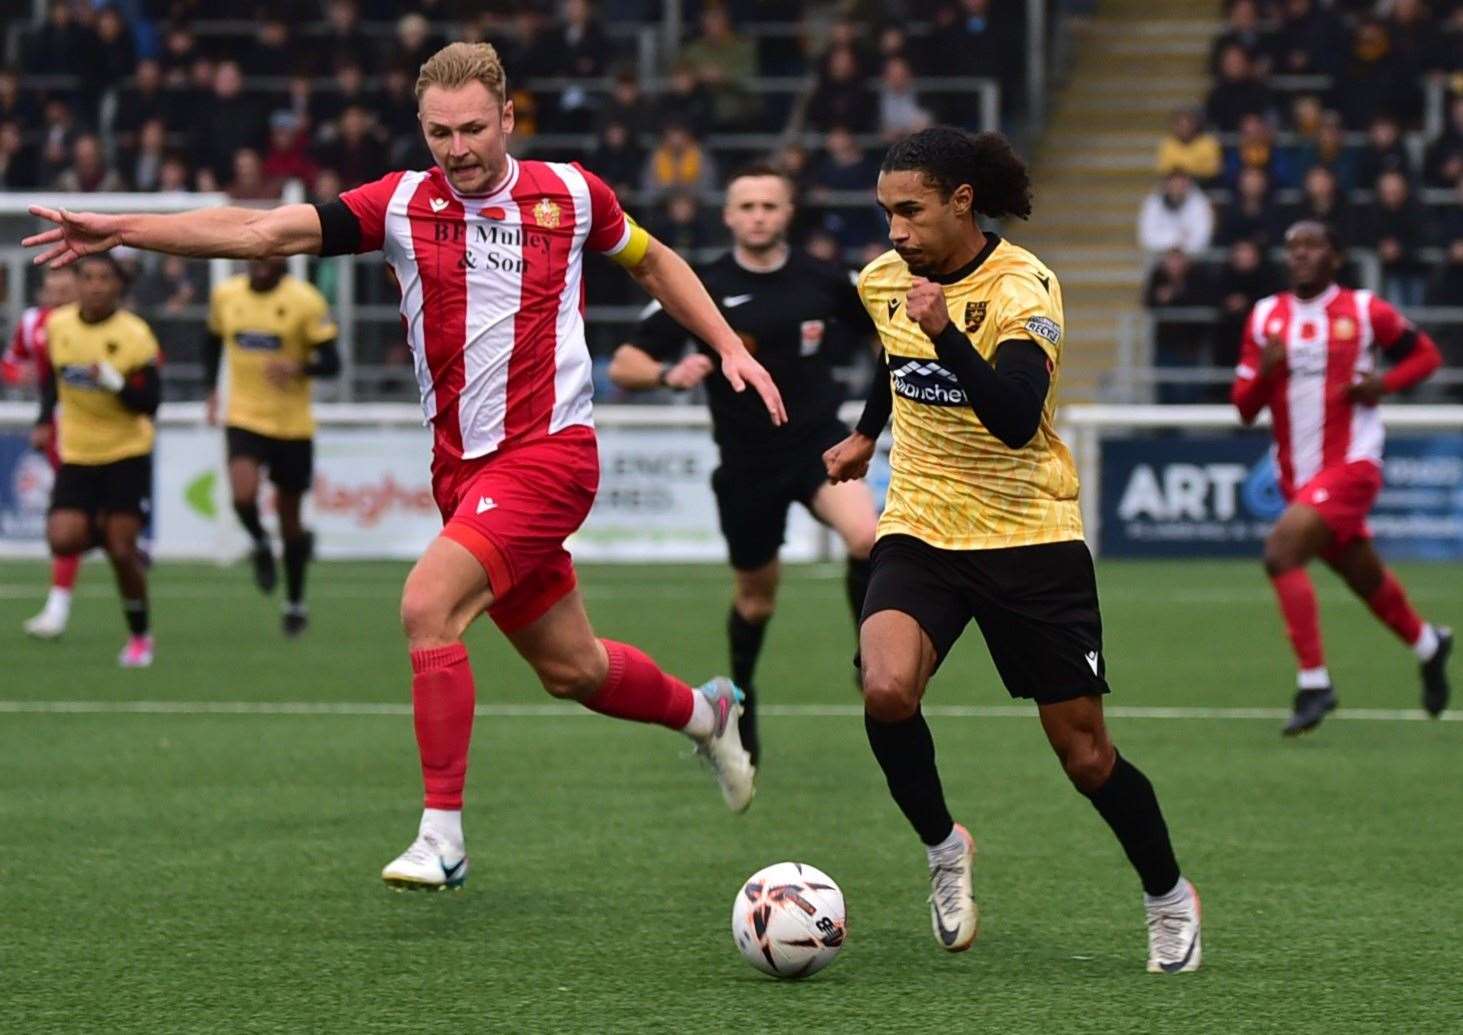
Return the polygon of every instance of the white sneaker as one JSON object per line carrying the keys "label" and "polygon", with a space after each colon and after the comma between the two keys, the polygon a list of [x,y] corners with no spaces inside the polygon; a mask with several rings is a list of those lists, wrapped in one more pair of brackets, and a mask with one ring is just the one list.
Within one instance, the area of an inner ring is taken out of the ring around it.
{"label": "white sneaker", "polygon": [[726,677],[715,677],[697,689],[709,701],[716,715],[713,731],[706,740],[698,742],[697,751],[709,764],[717,777],[726,805],[735,813],[742,813],[748,808],[756,792],[755,773],[749,754],[742,745],[737,721],[742,712],[743,693]]}
{"label": "white sneaker", "polygon": [[1145,899],[1149,949],[1147,969],[1150,973],[1176,973],[1196,971],[1201,965],[1201,906],[1197,891],[1191,883],[1181,877],[1184,893],[1178,904],[1151,904]]}
{"label": "white sneaker", "polygon": [[465,882],[469,869],[468,858],[462,846],[454,846],[443,836],[431,829],[422,829],[409,848],[382,870],[382,878],[387,885],[397,890],[430,890],[435,891],[460,889]]}
{"label": "white sneaker", "polygon": [[973,898],[973,866],[976,850],[973,838],[961,824],[955,824],[954,829],[963,844],[955,851],[930,861],[931,894],[929,898],[934,935],[942,948],[949,952],[961,952],[970,948],[977,936],[979,927],[979,910]]}
{"label": "white sneaker", "polygon": [[22,623],[24,632],[30,636],[42,639],[52,639],[60,637],[65,631],[68,623],[69,616],[67,612],[47,606],[40,613]]}
{"label": "white sneaker", "polygon": [[126,668],[147,668],[153,663],[154,651],[154,644],[153,637],[149,634],[138,636],[130,636],[119,655],[118,660],[120,666]]}

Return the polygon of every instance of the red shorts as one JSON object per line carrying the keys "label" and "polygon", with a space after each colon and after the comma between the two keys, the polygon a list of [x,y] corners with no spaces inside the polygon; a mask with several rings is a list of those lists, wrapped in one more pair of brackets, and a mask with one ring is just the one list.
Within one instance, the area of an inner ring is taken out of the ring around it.
{"label": "red shorts", "polygon": [[1356,461],[1323,469],[1308,482],[1286,495],[1290,502],[1304,504],[1316,510],[1332,533],[1333,538],[1327,554],[1340,550],[1357,540],[1369,540],[1372,536],[1366,520],[1382,485],[1382,474],[1378,465],[1370,461]]}
{"label": "red shorts", "polygon": [[600,480],[597,440],[591,427],[574,426],[549,437],[472,460],[434,459],[432,474],[433,494],[444,521],[443,535],[468,549],[486,569],[494,600],[487,613],[504,632],[514,632],[537,620],[577,585],[572,562],[563,542],[582,525],[592,506]]}

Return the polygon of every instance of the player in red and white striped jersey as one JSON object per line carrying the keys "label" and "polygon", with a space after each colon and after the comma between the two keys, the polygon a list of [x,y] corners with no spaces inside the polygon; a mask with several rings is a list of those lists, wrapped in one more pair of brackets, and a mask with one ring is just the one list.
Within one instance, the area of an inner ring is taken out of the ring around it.
{"label": "player in red and white striped jersey", "polygon": [[610,188],[579,165],[515,160],[505,149],[515,118],[502,67],[489,44],[452,44],[423,64],[417,83],[420,122],[437,166],[426,172],[397,172],[324,205],[293,205],[266,211],[224,208],[182,214],[111,216],[33,208],[56,227],[26,239],[28,246],[48,246],[35,261],[66,265],[82,255],[121,244],[184,255],[236,257],[383,251],[401,287],[403,326],[411,347],[425,414],[434,429],[433,490],[446,527],[409,574],[400,603],[413,669],[414,714],[426,794],[417,840],[382,872],[394,887],[460,886],[468,871],[460,812],[476,691],[461,636],[486,610],[554,696],[572,698],[603,714],[683,730],[713,764],[729,807],[744,810],[754,793],[753,770],[737,735],[740,691],[721,678],[693,690],[631,646],[594,637],[564,543],[588,515],[598,484],[598,455],[591,414],[590,361],[584,335],[584,250],[604,252],[621,265],[691,333],[715,347],[732,387],[758,391],[774,423],[787,419],[776,386],[725,321],[687,263],[626,218]]}
{"label": "player in red and white striped jersey", "polygon": [[[1370,291],[1343,288],[1334,281],[1342,256],[1327,227],[1308,220],[1290,227],[1284,242],[1291,290],[1258,301],[1246,325],[1231,399],[1248,424],[1268,405],[1272,414],[1278,479],[1288,506],[1265,543],[1265,561],[1299,664],[1298,690],[1285,734],[1312,730],[1336,704],[1336,696],[1323,659],[1316,598],[1304,565],[1319,555],[1391,630],[1415,651],[1421,665],[1424,708],[1435,717],[1446,707],[1449,691],[1445,665],[1452,646],[1451,632],[1420,620],[1399,583],[1374,550],[1366,518],[1381,487],[1384,430],[1378,404],[1384,396],[1415,386],[1440,366],[1441,356],[1431,338]],[[1378,369],[1383,355],[1394,364],[1384,375]]]}
{"label": "player in red and white striped jersey", "polygon": [[[38,384],[46,367],[45,325],[52,311],[61,306],[75,302],[77,297],[76,277],[71,269],[47,270],[37,297],[37,305],[24,310],[6,352],[0,360],[0,377],[6,384]],[[52,556],[51,583],[45,604],[40,612],[22,624],[27,634],[40,638],[55,638],[63,634],[69,621],[71,597],[81,562],[80,555],[64,557]],[[57,449],[54,421],[36,424],[31,433],[31,445],[50,460],[53,471],[59,469],[60,459]]]}

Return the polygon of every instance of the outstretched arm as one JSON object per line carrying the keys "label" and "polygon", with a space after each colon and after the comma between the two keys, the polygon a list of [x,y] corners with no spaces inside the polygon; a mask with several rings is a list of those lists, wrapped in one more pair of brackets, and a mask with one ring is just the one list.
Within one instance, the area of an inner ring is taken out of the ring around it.
{"label": "outstretched arm", "polygon": [[230,207],[207,208],[172,214],[100,214],[32,206],[29,213],[54,224],[53,228],[23,239],[24,247],[44,247],[33,263],[59,268],[72,264],[84,256],[99,253],[121,245],[187,257],[254,259],[299,254],[319,254],[322,241],[320,218],[313,204],[293,204],[265,210]]}
{"label": "outstretched arm", "polygon": [[738,393],[750,384],[763,400],[775,425],[787,423],[786,411],[778,389],[767,371],[756,361],[716,307],[704,286],[689,265],[671,249],[651,237],[643,257],[628,270],[647,292],[662,304],[668,314],[692,336],[708,344],[721,356],[723,373]]}

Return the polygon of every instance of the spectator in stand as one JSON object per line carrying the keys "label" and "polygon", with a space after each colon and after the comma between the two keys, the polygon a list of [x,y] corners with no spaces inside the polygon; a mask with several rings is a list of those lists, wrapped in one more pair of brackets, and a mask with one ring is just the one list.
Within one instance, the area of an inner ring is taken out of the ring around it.
{"label": "spectator in stand", "polygon": [[1457,183],[1463,175],[1463,93],[1453,95],[1449,103],[1447,123],[1442,134],[1429,145],[1426,152],[1424,170],[1424,181],[1428,187],[1446,189]]}
{"label": "spectator in stand", "polygon": [[1350,126],[1368,125],[1379,113],[1397,113],[1410,120],[1420,114],[1421,100],[1415,81],[1418,70],[1401,66],[1393,53],[1385,24],[1376,17],[1362,19],[1356,30],[1344,73],[1339,85],[1340,106]]}
{"label": "spectator in stand", "polygon": [[341,113],[334,138],[318,150],[321,165],[330,167],[338,172],[345,188],[349,189],[378,179],[386,173],[386,142],[384,134],[375,125],[367,109],[358,104],[351,104]]}
{"label": "spectator in stand", "polygon": [[1421,304],[1426,281],[1426,270],[1416,251],[1426,243],[1424,216],[1412,197],[1408,179],[1402,172],[1393,170],[1382,173],[1375,183],[1375,199],[1359,216],[1356,243],[1376,250],[1382,271],[1382,295],[1395,306],[1404,308]]}
{"label": "spectator in stand", "polygon": [[702,212],[697,196],[687,191],[673,191],[666,196],[662,205],[653,211],[646,229],[655,238],[689,261],[697,261],[694,257],[697,252],[716,243],[714,234]]}
{"label": "spectator in stand", "polygon": [[429,19],[417,11],[402,15],[397,21],[395,45],[388,57],[391,64],[398,67],[416,70],[443,45],[443,41],[433,35]]}
{"label": "spectator in stand", "polygon": [[33,92],[22,86],[18,70],[8,67],[0,67],[0,122],[13,122],[19,127],[33,126],[38,123],[40,114],[40,105]]}
{"label": "spectator in stand", "polygon": [[368,88],[362,64],[354,60],[344,60],[336,67],[329,87],[314,91],[311,98],[310,119],[315,131],[321,138],[328,139],[335,131],[334,124],[349,105],[357,105],[373,111],[377,102]]}
{"label": "spectator in stand", "polygon": [[[1144,304],[1156,310],[1212,306],[1214,300],[1213,292],[1203,271],[1181,247],[1166,249],[1150,271],[1144,293]],[[1208,316],[1170,316],[1166,318],[1160,313],[1154,329],[1154,364],[1160,368],[1195,368],[1208,365],[1211,327]],[[1203,385],[1179,382],[1158,384],[1158,401],[1165,404],[1199,402],[1205,394]]]}
{"label": "spectator in stand", "polygon": [[119,174],[108,166],[100,137],[92,133],[85,133],[76,137],[72,147],[72,160],[70,166],[57,177],[54,183],[54,190],[74,193],[111,192],[125,189],[125,184]]}
{"label": "spectator in stand", "polygon": [[162,67],[157,60],[148,58],[138,62],[132,83],[120,92],[112,127],[116,145],[125,149],[137,146],[139,134],[146,123],[155,119],[160,120],[166,125],[181,123],[176,96],[166,88]]}
{"label": "spectator in stand", "polygon": [[1273,94],[1256,76],[1254,66],[1244,48],[1232,44],[1221,52],[1218,80],[1209,93],[1205,106],[1207,121],[1222,132],[1235,132],[1243,116],[1252,113],[1268,116],[1274,108]]}
{"label": "spectator in stand", "polygon": [[198,113],[200,120],[194,129],[195,149],[201,168],[210,172],[215,183],[223,183],[232,175],[233,154],[242,147],[260,147],[264,143],[265,125],[259,106],[244,93],[244,85],[239,64],[231,59],[217,63],[211,101]]}
{"label": "spectator in stand", "polygon": [[13,120],[0,121],[0,190],[12,191],[36,189],[39,185],[36,155],[34,149],[27,146],[24,140],[20,124]]}
{"label": "spectator in stand", "polygon": [[835,236],[843,248],[856,249],[882,234],[881,222],[873,206],[863,203],[852,206],[831,204],[830,192],[851,193],[865,191],[878,177],[878,163],[863,151],[848,128],[835,125],[826,134],[824,153],[814,167],[810,200],[820,209],[821,226]]}
{"label": "spectator in stand", "polygon": [[814,257],[826,262],[842,264],[842,250],[838,239],[827,231],[820,228],[813,231],[807,236],[803,246],[805,251]]}
{"label": "spectator in stand", "polygon": [[1232,189],[1236,186],[1241,172],[1246,169],[1259,169],[1265,172],[1276,189],[1287,189],[1297,186],[1299,173],[1288,149],[1276,145],[1273,131],[1264,117],[1252,112],[1241,117],[1238,141],[1234,147],[1226,149],[1224,183]]}
{"label": "spectator in stand", "polygon": [[21,48],[26,70],[34,74],[51,75],[62,69],[71,70],[82,68],[89,57],[89,43],[86,32],[76,19],[69,0],[52,0],[48,7],[46,21],[26,39]]}
{"label": "spectator in stand", "polygon": [[[601,108],[601,126],[616,122],[627,128],[632,142],[636,147],[644,147],[654,136],[659,123],[654,104],[642,91],[636,70],[633,66],[622,66],[613,73],[610,94]],[[694,75],[691,79],[694,86]]]}
{"label": "spectator in stand", "polygon": [[260,21],[254,41],[240,59],[247,77],[288,77],[295,71],[299,60],[285,19],[273,14]]}
{"label": "spectator in stand", "polygon": [[666,90],[655,107],[657,120],[656,127],[657,135],[667,123],[677,121],[689,126],[705,127],[713,124],[713,98],[711,92],[700,80],[692,66],[683,62],[679,62],[671,67]]}
{"label": "spectator in stand", "polygon": [[1227,246],[1241,240],[1253,241],[1265,248],[1280,245],[1284,227],[1272,198],[1270,181],[1264,170],[1259,168],[1247,168],[1241,171],[1233,201],[1219,213],[1218,229],[1214,239],[1216,245]]}
{"label": "spectator in stand", "polygon": [[269,121],[269,139],[262,165],[262,174],[265,178],[282,182],[293,179],[301,180],[308,188],[312,186],[319,169],[309,151],[309,143],[303,122],[295,112],[282,108],[271,115]]}
{"label": "spectator in stand", "polygon": [[594,96],[577,81],[603,77],[610,48],[587,0],[565,0],[563,7],[563,21],[552,36],[553,66],[534,71],[538,74],[561,77],[572,82],[558,94],[553,117],[554,131],[580,133],[591,131],[596,121],[596,104]]}
{"label": "spectator in stand", "polygon": [[316,69],[321,75],[345,62],[359,62],[371,60],[376,51],[370,38],[361,27],[358,4],[352,0],[330,0],[325,9],[326,21],[324,33],[311,36],[310,49],[317,59]]}
{"label": "spectator in stand", "polygon": [[1313,139],[1301,147],[1297,156],[1297,164],[1304,169],[1321,166],[1330,170],[1335,177],[1342,192],[1354,190],[1358,182],[1356,167],[1357,162],[1354,150],[1346,144],[1343,121],[1339,112],[1328,110],[1323,112]]}
{"label": "spectator in stand", "polygon": [[240,201],[279,200],[281,183],[267,178],[264,174],[261,157],[258,152],[250,148],[243,148],[235,153],[233,175],[226,188],[229,198]]}
{"label": "spectator in stand", "polygon": [[164,33],[162,53],[160,59],[166,77],[179,85],[186,79],[199,55],[196,40],[190,27],[184,22],[172,22]]}
{"label": "spectator in stand", "polygon": [[654,202],[668,193],[690,191],[699,195],[714,190],[717,184],[716,166],[712,157],[699,143],[688,124],[673,118],[664,126],[658,145],[647,158],[641,181],[642,189]]}
{"label": "spectator in stand", "polygon": [[1383,173],[1397,171],[1410,178],[1412,172],[1410,155],[1403,140],[1402,128],[1397,119],[1389,114],[1379,114],[1369,123],[1367,144],[1358,153],[1356,161],[1356,182],[1359,187],[1372,187]]}
{"label": "spectator in stand", "polygon": [[1213,362],[1218,366],[1231,368],[1237,363],[1244,325],[1254,304],[1259,300],[1282,289],[1283,283],[1272,265],[1266,261],[1261,246],[1252,240],[1240,239],[1231,244],[1224,264],[1219,271],[1215,291],[1221,313],[1216,328]]}
{"label": "spectator in stand", "polygon": [[706,85],[713,98],[714,127],[720,130],[743,129],[753,124],[760,109],[756,96],[748,92],[745,84],[757,74],[756,44],[751,38],[737,33],[734,29],[729,11],[721,3],[710,3],[703,9],[700,21],[701,34],[682,49],[681,60],[691,67],[700,81]]}
{"label": "spectator in stand", "polygon": [[892,56],[885,60],[879,86],[879,132],[884,140],[891,143],[898,138],[932,125],[932,114],[922,105],[914,87],[913,74],[907,60],[901,56]]}
{"label": "spectator in stand", "polygon": [[141,191],[154,191],[158,189],[163,165],[167,158],[167,136],[166,125],[160,117],[153,117],[144,122],[136,138],[135,146],[126,155],[126,168],[131,189]]}
{"label": "spectator in stand", "polygon": [[[1454,0],[1451,10],[1442,25],[1432,33],[1431,44],[1423,59],[1424,69],[1429,75],[1445,81],[1457,75],[1459,66],[1458,54],[1463,54],[1463,3],[1458,3]],[[1461,89],[1456,85],[1452,89],[1456,94]]]}
{"label": "spectator in stand", "polygon": [[[195,263],[177,256],[148,256],[158,260],[155,265],[143,268],[130,293],[134,306],[149,310],[159,310],[171,316],[179,316],[186,307],[206,301],[207,294],[203,277],[206,270],[205,264]],[[191,347],[192,330],[184,331],[175,321],[168,321],[166,325],[156,327],[161,343],[169,343],[169,330],[174,344],[186,333]]]}
{"label": "spectator in stand", "polygon": [[903,24],[891,21],[884,24],[877,30],[875,48],[878,61],[886,63],[890,58],[903,58],[910,66],[912,70],[916,68],[913,50],[910,44],[908,34]]}
{"label": "spectator in stand", "polygon": [[193,189],[193,173],[186,158],[180,153],[175,152],[169,154],[162,164],[156,189],[160,192],[188,191]]}
{"label": "spectator in stand", "polygon": [[72,144],[78,131],[71,107],[67,101],[57,95],[46,98],[42,116],[42,134],[35,174],[41,183],[52,183],[70,163],[72,155]]}
{"label": "spectator in stand", "polygon": [[388,165],[392,168],[421,168],[431,161],[430,153],[424,147],[417,112],[417,102],[414,90],[416,72],[397,64],[387,68],[382,80],[382,87],[377,103],[377,122],[386,136],[389,156]]}
{"label": "spectator in stand", "polygon": [[858,77],[866,79],[872,78],[881,64],[865,39],[864,26],[859,20],[849,17],[842,17],[833,23],[829,28],[827,37],[822,46],[821,57],[816,68],[817,75],[826,75],[828,68],[828,60],[833,51],[842,48],[851,51],[855,59]]}
{"label": "spectator in stand", "polygon": [[1175,172],[1165,177],[1161,184],[1145,198],[1140,211],[1138,233],[1139,246],[1154,256],[1176,248],[1191,256],[1209,247],[1214,227],[1214,214],[1209,201],[1186,174]]}
{"label": "spectator in stand", "polygon": [[1348,33],[1341,19],[1312,0],[1284,0],[1282,21],[1276,38],[1277,60],[1273,69],[1274,74],[1339,76],[1344,70],[1346,57],[1350,50]]}
{"label": "spectator in stand", "polygon": [[1211,48],[1208,66],[1211,75],[1218,75],[1222,52],[1230,46],[1239,46],[1245,51],[1258,74],[1263,76],[1270,71],[1274,62],[1276,42],[1275,35],[1262,24],[1257,0],[1234,0],[1229,7],[1225,29],[1214,41]]}
{"label": "spectator in stand", "polygon": [[874,132],[879,111],[877,103],[858,73],[858,65],[855,53],[847,47],[839,47],[830,51],[827,57],[825,70],[808,101],[805,111],[805,123],[812,129],[826,131],[837,124],[858,133]]}
{"label": "spectator in stand", "polygon": [[1172,114],[1169,134],[1160,141],[1156,163],[1157,171],[1161,176],[1175,171],[1185,173],[1199,183],[1207,185],[1217,180],[1221,171],[1222,153],[1217,137],[1203,130],[1200,113],[1194,109],[1179,109]]}
{"label": "spectator in stand", "polygon": [[1325,166],[1316,166],[1307,171],[1302,183],[1302,196],[1298,203],[1286,211],[1282,221],[1287,226],[1302,220],[1315,220],[1327,226],[1343,252],[1352,243],[1354,227],[1349,206],[1334,174]]}
{"label": "spectator in stand", "polygon": [[[1445,252],[1444,261],[1434,270],[1428,286],[1425,299],[1427,304],[1435,306],[1457,306],[1463,298],[1463,176],[1459,177],[1455,202],[1446,211],[1439,236]],[[1463,363],[1463,349],[1454,356],[1454,363]]]}
{"label": "spectator in stand", "polygon": [[633,193],[640,181],[646,162],[645,154],[632,137],[627,126],[621,121],[609,121],[604,124],[600,132],[598,144],[588,163],[589,167],[620,196]]}

